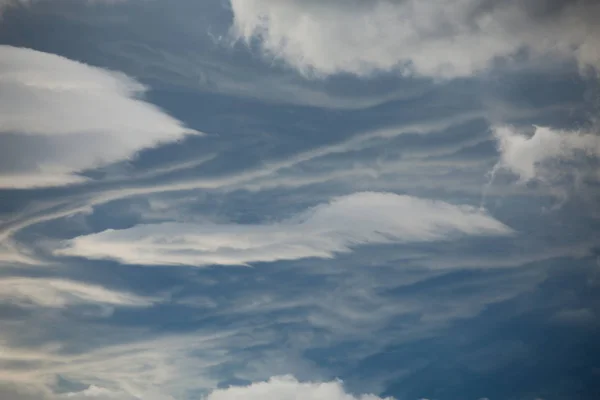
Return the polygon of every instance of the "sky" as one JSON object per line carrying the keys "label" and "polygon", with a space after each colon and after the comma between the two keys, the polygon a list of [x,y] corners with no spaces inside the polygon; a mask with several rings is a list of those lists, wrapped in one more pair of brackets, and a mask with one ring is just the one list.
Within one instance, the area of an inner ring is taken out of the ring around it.
{"label": "sky", "polygon": [[0,0],[0,400],[594,400],[600,398],[600,29],[600,2],[585,0]]}

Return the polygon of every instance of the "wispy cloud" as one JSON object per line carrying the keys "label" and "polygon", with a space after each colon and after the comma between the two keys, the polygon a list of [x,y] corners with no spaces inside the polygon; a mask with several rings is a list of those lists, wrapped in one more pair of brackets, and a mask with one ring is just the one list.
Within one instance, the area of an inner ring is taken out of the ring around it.
{"label": "wispy cloud", "polygon": [[[185,178],[174,178],[164,182],[146,184],[134,181],[130,182],[119,182],[116,188],[111,186],[100,190],[92,189],[89,194],[82,196],[74,196],[51,203],[47,208],[36,207],[25,215],[16,215],[0,224],[0,238],[6,238],[25,228],[35,224],[83,212],[88,212],[92,207],[119,199],[155,193],[185,191],[201,189],[216,189],[225,191],[251,187],[254,190],[273,187],[273,176],[282,171],[319,158],[345,153],[370,147],[379,140],[388,139],[407,134],[431,134],[465,122],[472,121],[482,117],[482,112],[470,112],[432,122],[412,123],[364,132],[336,143],[304,151],[287,158],[267,161],[253,168],[215,177]],[[295,180],[295,185],[303,185],[302,181]],[[146,174],[155,175],[152,171]],[[272,180],[265,183],[265,179]]]}
{"label": "wispy cloud", "polygon": [[78,256],[96,259],[113,259],[124,263],[148,265],[246,265],[253,262],[300,259],[309,257],[330,258],[337,253],[350,251],[352,247],[364,244],[413,242],[447,240],[456,235],[506,235],[511,233],[511,229],[486,214],[468,206],[457,206],[439,201],[433,201],[387,193],[369,193],[365,192],[339,197],[285,221],[269,224],[246,225],[238,224],[205,224],[165,223],[153,225],[140,225],[124,230],[110,230],[70,240],[65,247],[56,251],[57,255]]}
{"label": "wispy cloud", "polygon": [[[595,131],[576,131],[570,123],[588,109],[579,103],[589,83],[576,69],[598,66],[598,5],[592,0],[489,1],[485,0],[229,0],[229,8],[221,0],[127,1],[118,6],[87,7],[88,0],[14,0],[32,6],[5,12],[0,31],[5,40],[70,55],[71,59],[26,48],[0,46],[0,190],[7,200],[0,208],[0,398],[14,400],[227,400],[231,399],[384,400],[382,392],[404,399],[483,396],[518,398],[552,381],[575,393],[588,382],[563,383],[565,374],[594,368],[591,352],[584,348],[597,325],[595,250],[598,242],[587,210],[557,209],[550,214],[538,211],[553,200],[551,187],[572,180],[598,179],[600,147]],[[477,208],[487,173],[494,165],[504,172],[489,191],[488,208]],[[569,356],[545,358],[554,338]],[[198,127],[212,134],[177,145],[172,142],[200,133],[188,127]],[[536,376],[517,385],[502,385],[516,375],[527,376]],[[568,329],[573,338],[567,341],[553,329]],[[549,333],[540,346],[532,332]],[[527,62],[527,70],[500,67]],[[110,66],[129,75],[91,65]],[[548,127],[521,128],[534,122]],[[579,350],[591,355],[576,360]]]}
{"label": "wispy cloud", "polygon": [[55,278],[34,278],[12,277],[0,279],[0,302],[29,307],[65,308],[71,306],[82,304],[96,304],[112,306],[133,307],[142,307],[151,305],[156,301],[151,298],[147,298],[128,293],[111,290],[102,286]]}
{"label": "wispy cloud", "polygon": [[[195,330],[176,334],[177,329],[167,324],[158,332],[152,329],[156,321],[146,321],[146,328],[107,323],[90,323],[85,319],[74,319],[62,314],[59,319],[51,319],[43,312],[8,325],[0,334],[1,344],[0,363],[6,367],[0,374],[0,381],[10,381],[49,392],[58,375],[81,386],[94,385],[88,394],[99,393],[138,399],[196,398],[190,393],[207,392],[229,378],[236,377],[246,382],[256,382],[281,373],[294,374],[299,380],[318,379],[340,370],[316,364],[306,352],[356,341],[363,343],[343,358],[348,366],[354,365],[367,356],[378,353],[393,344],[408,343],[443,334],[452,323],[474,317],[488,306],[513,297],[528,290],[544,275],[531,269],[513,270],[506,277],[494,273],[470,275],[461,280],[440,279],[439,273],[424,273],[415,277],[398,269],[362,268],[353,264],[352,273],[336,274],[335,283],[317,275],[313,285],[294,279],[280,280],[272,273],[243,273],[245,281],[242,285],[218,286],[223,295],[212,296],[216,304],[207,308],[178,308],[175,321],[185,321],[185,326]],[[210,285],[188,282],[189,290],[205,292]],[[228,281],[240,277],[239,270],[222,276]],[[63,399],[60,395],[49,395],[48,400]],[[333,349],[332,356],[340,355]],[[417,316],[420,323],[413,323]]]}

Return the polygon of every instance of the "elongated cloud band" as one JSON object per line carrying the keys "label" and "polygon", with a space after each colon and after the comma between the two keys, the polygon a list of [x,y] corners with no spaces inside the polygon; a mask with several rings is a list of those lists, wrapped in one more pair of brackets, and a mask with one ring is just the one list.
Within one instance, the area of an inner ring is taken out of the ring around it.
{"label": "elongated cloud band", "polygon": [[53,308],[63,308],[74,305],[85,304],[100,304],[112,306],[135,307],[149,306],[153,303],[152,299],[142,297],[127,293],[111,290],[101,286],[60,279],[25,278],[13,277],[0,279],[0,302],[8,302],[22,306]]}
{"label": "elongated cloud band", "polygon": [[140,150],[164,142],[177,140],[188,134],[199,133],[185,127],[182,123],[151,104],[140,99],[147,88],[123,74],[94,67],[56,55],[23,48],[0,46],[0,187],[15,187],[56,186],[83,181],[76,172],[129,158]]}
{"label": "elongated cloud band", "polygon": [[439,201],[433,201],[388,193],[363,192],[337,198],[328,203],[320,205],[290,219],[270,224],[204,224],[168,223],[149,225],[140,225],[124,230],[110,230],[69,240],[65,247],[55,252],[59,255],[78,256],[94,259],[112,259],[129,264],[162,265],[245,265],[249,263],[299,259],[308,257],[331,258],[337,253],[348,252],[356,245],[433,241],[450,239],[456,235],[506,235],[511,233],[511,229],[488,215],[468,206],[458,206]]}

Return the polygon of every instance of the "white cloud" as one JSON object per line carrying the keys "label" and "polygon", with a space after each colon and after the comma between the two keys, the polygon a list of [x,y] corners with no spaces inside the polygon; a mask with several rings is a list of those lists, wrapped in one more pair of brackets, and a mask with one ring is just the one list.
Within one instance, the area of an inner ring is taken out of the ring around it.
{"label": "white cloud", "polygon": [[101,286],[61,279],[30,278],[20,277],[0,278],[0,302],[7,302],[23,306],[55,308],[63,308],[74,305],[85,304],[97,304],[113,306],[136,307],[150,306],[155,300],[128,293],[111,290]]}
{"label": "white cloud", "polygon": [[[216,390],[209,394],[206,400],[294,400],[298,399],[309,400],[383,400],[385,399],[372,394],[366,394],[355,396],[346,392],[340,381],[324,382],[300,382],[292,376],[271,377],[268,381],[253,383],[244,387],[233,387]],[[385,400],[393,400],[391,397],[386,397]]]}
{"label": "white cloud", "polygon": [[56,55],[23,48],[0,45],[0,187],[16,187],[55,186],[80,182],[84,179],[75,172],[132,157],[141,149],[155,146],[160,143],[177,140],[188,134],[199,133],[185,127],[181,122],[168,115],[157,107],[140,99],[147,88],[123,74],[94,67]]}
{"label": "white cloud", "polygon": [[[232,387],[214,390],[203,399],[208,400],[295,400],[300,398],[304,400],[393,400],[392,396],[384,398],[371,394],[353,395],[346,392],[341,381],[337,380],[328,382],[301,382],[292,376],[275,376],[264,382],[256,382],[246,386]],[[87,400],[91,399],[98,400],[149,400],[158,399],[162,400],[173,399],[169,397],[144,392],[143,398],[122,392],[115,392],[92,384],[88,389],[78,392],[67,393],[63,395],[48,396],[48,400]]]}
{"label": "white cloud", "polygon": [[494,127],[494,134],[498,142],[498,147],[500,154],[500,160],[497,167],[507,170],[518,176],[522,182],[538,180],[548,183],[554,182],[565,174],[577,171],[575,166],[566,169],[565,165],[571,162],[577,163],[584,161],[586,157],[600,157],[600,135],[575,131],[564,131],[538,126],[534,127],[534,135],[528,135],[509,126]]}
{"label": "white cloud", "polygon": [[96,400],[139,400],[139,397],[135,397],[125,393],[111,391],[107,389],[93,385],[84,390],[80,392],[72,392],[59,396],[57,396],[57,400],[61,399],[68,400],[87,400],[91,399]]}
{"label": "white cloud", "polygon": [[0,380],[0,398],[8,400],[173,400],[173,397],[162,397],[151,394],[143,398],[135,396],[119,391],[113,391],[94,385],[90,385],[87,389],[77,392],[70,392],[62,394],[55,394],[46,388],[42,387],[29,386],[25,388],[17,385],[3,385]]}
{"label": "white cloud", "polygon": [[433,241],[450,239],[456,235],[506,235],[512,233],[509,228],[485,213],[468,206],[458,206],[447,203],[388,193],[363,192],[336,198],[289,219],[271,224],[212,224],[167,223],[137,226],[122,230],[111,230],[75,238],[67,242],[64,248],[55,251],[57,255],[80,256],[95,259],[114,259],[124,263],[151,265],[245,265],[252,262],[302,259],[308,257],[331,258],[337,253],[351,251],[352,247],[363,244],[374,244]]}
{"label": "white cloud", "polygon": [[19,245],[12,240],[7,238],[3,238],[2,243],[0,243],[0,265],[11,264],[35,264],[38,262],[32,257],[29,250],[23,246]]}
{"label": "white cloud", "polygon": [[468,76],[486,69],[498,58],[510,58],[525,49],[535,55],[554,55],[568,59],[576,59],[582,67],[600,65],[600,48],[596,39],[600,33],[597,22],[600,11],[600,3],[589,1],[542,0],[531,2],[515,0],[493,3],[482,0],[377,0],[366,2],[355,0],[230,0],[234,18],[232,30],[236,37],[248,42],[257,39],[266,54],[282,60],[306,74],[327,75],[344,72],[365,75],[378,71],[398,70],[402,72],[434,77],[453,77]]}
{"label": "white cloud", "polygon": [[[285,170],[319,158],[367,148],[380,139],[386,139],[410,133],[427,134],[438,132],[453,126],[480,118],[482,114],[478,112],[471,112],[433,122],[417,123],[391,127],[362,133],[340,142],[302,152],[287,158],[266,163],[255,169],[245,169],[244,171],[213,178],[174,179],[167,182],[149,185],[129,184],[119,182],[118,188],[110,187],[106,190],[83,202],[79,199],[67,201],[57,210],[58,203],[53,203],[46,209],[29,211],[12,219],[0,224],[0,238],[5,240],[21,230],[36,224],[84,212],[89,212],[92,207],[119,199],[135,196],[164,192],[171,192],[204,189],[234,190],[242,188],[256,190],[272,187],[278,181],[272,177],[281,173]],[[288,176],[284,176],[288,184],[295,186],[303,185],[304,182],[292,179]]]}
{"label": "white cloud", "polygon": [[[144,338],[148,333],[144,331],[94,325],[80,341],[97,342],[99,338],[109,343],[114,341],[123,342],[92,349],[73,353],[63,351],[62,346],[68,347],[74,344],[62,336],[41,349],[38,345],[24,348],[9,344],[16,339],[6,340],[4,331],[0,339],[0,364],[7,367],[0,372],[0,382],[12,382],[31,387],[38,386],[47,391],[55,384],[57,375],[80,385],[92,385],[86,390],[72,393],[71,396],[77,399],[100,395],[119,399],[168,400],[175,398],[183,398],[182,394],[197,390],[205,390],[216,387],[219,381],[212,376],[211,370],[231,360],[230,352],[244,346],[258,343],[268,345],[268,339],[257,341],[247,334],[238,336],[235,332],[214,331],[210,333],[197,332],[186,335],[173,335],[152,339]],[[36,325],[29,320],[29,325],[19,325],[22,330]],[[82,328],[73,323],[72,328]],[[3,346],[5,339],[9,346]],[[61,400],[64,396],[56,396]]]}
{"label": "white cloud", "polygon": [[[526,291],[545,278],[537,269],[519,269],[505,277],[483,275],[454,282],[438,283],[433,291],[420,292],[417,296],[402,297],[394,303],[386,294],[391,290],[440,275],[427,272],[417,278],[410,272],[395,270],[381,275],[365,269],[356,276],[337,275],[333,286],[310,287],[302,285],[302,290],[294,290],[295,284],[270,285],[259,288],[251,284],[231,291],[218,299],[218,307],[212,310],[194,310],[195,315],[210,319],[223,317],[232,324],[227,326],[200,323],[200,330],[181,334],[108,324],[89,323],[85,320],[60,319],[28,318],[6,325],[0,333],[0,364],[6,367],[0,371],[0,381],[12,381],[24,387],[38,386],[49,391],[55,387],[57,374],[71,383],[96,386],[91,390],[128,399],[159,400],[191,398],[200,391],[207,391],[233,376],[248,382],[261,381],[273,375],[292,374],[302,381],[319,379],[340,373],[337,369],[320,368],[306,357],[306,350],[359,341],[363,344],[346,356],[349,366],[392,345],[444,334],[451,323],[475,316],[489,305],[503,301]],[[390,331],[390,323],[402,315],[412,317],[419,315],[419,323],[398,326]],[[281,328],[291,322],[302,324],[300,331]],[[364,382],[367,393],[381,390]],[[193,314],[187,314],[197,323]]]}

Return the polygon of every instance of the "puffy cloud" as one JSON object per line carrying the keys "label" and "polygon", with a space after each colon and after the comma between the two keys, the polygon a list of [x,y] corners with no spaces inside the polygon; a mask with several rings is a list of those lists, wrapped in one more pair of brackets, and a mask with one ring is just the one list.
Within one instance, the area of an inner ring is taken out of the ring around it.
{"label": "puffy cloud", "polygon": [[[355,396],[346,392],[341,381],[322,382],[301,382],[291,376],[275,376],[264,382],[258,382],[245,386],[214,390],[204,399],[209,400],[259,400],[294,400],[300,398],[307,400],[394,400],[390,397],[382,398],[371,394]],[[80,392],[74,392],[51,397],[51,400],[81,400],[85,399],[106,400],[137,400],[141,398],[121,392],[114,392],[91,384],[88,389]],[[167,400],[167,397],[150,394],[144,394],[143,399],[147,400],[154,399]],[[21,399],[26,397],[17,397]]]}
{"label": "puffy cloud", "polygon": [[362,192],[336,198],[289,219],[271,224],[214,224],[167,223],[142,225],[122,230],[111,230],[75,238],[67,242],[64,248],[56,250],[57,255],[80,256],[95,259],[114,259],[123,263],[153,265],[245,265],[253,262],[302,259],[307,257],[330,258],[337,253],[351,251],[352,247],[363,244],[376,244],[433,241],[450,239],[456,235],[506,235],[511,233],[510,228],[481,211],[468,206],[458,206],[439,201],[433,201],[389,193]]}
{"label": "puffy cloud", "polygon": [[[383,400],[385,399],[372,394],[361,395],[355,396],[346,392],[343,387],[340,381],[325,382],[321,383],[313,382],[300,382],[292,376],[271,377],[267,382],[253,383],[244,387],[232,387],[213,391],[207,398],[207,400],[275,400],[293,400],[297,399],[312,400]],[[390,396],[384,400],[394,400]]]}
{"label": "puffy cloud", "polygon": [[233,16],[232,30],[235,36],[248,42],[257,40],[265,53],[280,59],[306,74],[327,75],[338,73],[365,75],[378,71],[398,70],[402,72],[433,77],[453,77],[468,76],[488,68],[499,58],[510,58],[525,50],[534,55],[555,55],[576,60],[582,67],[600,65],[600,47],[597,40],[600,35],[597,20],[600,15],[600,4],[591,0],[550,0],[489,2],[485,0],[377,0],[368,2],[356,0],[230,0]]}
{"label": "puffy cloud", "polygon": [[588,157],[600,157],[600,136],[594,134],[575,131],[564,131],[538,126],[534,127],[533,135],[528,135],[511,127],[504,126],[494,128],[494,134],[498,142],[498,147],[500,154],[500,160],[496,168],[502,168],[511,172],[518,176],[522,182],[533,180],[538,180],[550,183],[554,182],[565,174],[576,170],[576,166],[570,169],[564,166],[569,163],[578,163],[584,161]]}
{"label": "puffy cloud", "polygon": [[79,182],[84,179],[75,172],[130,158],[140,150],[164,142],[177,140],[188,134],[196,133],[152,104],[143,101],[141,97],[147,88],[123,74],[94,67],[56,55],[23,48],[0,45],[0,187],[19,187],[54,186]]}
{"label": "puffy cloud", "polygon": [[155,300],[128,293],[111,290],[101,286],[61,279],[28,278],[22,277],[0,278],[0,302],[7,302],[23,306],[28,306],[54,308],[63,308],[74,305],[87,304],[97,304],[113,306],[138,307],[150,306]]}

